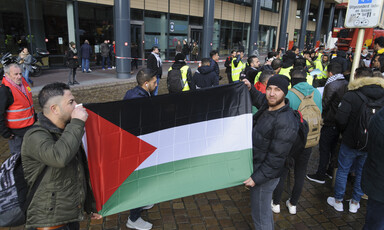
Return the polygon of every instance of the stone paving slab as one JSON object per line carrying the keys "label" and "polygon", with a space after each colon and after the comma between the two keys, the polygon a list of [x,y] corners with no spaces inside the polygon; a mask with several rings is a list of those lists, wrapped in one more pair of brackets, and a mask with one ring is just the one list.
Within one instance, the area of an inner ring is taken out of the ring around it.
{"label": "stone paving slab", "polygon": [[[241,230],[253,229],[250,206],[249,191],[241,185],[234,187],[210,192],[182,198],[157,204],[151,209],[142,212],[142,218],[154,224],[153,229],[210,229]],[[280,214],[274,214],[275,224],[275,229],[362,229],[366,210],[366,200],[361,200],[361,207],[356,214],[348,213],[348,202],[344,201],[345,212],[338,212],[326,204],[327,197],[333,194],[332,185],[329,179],[323,186],[306,180],[304,184],[302,195],[297,206],[297,215],[291,215],[285,207],[285,202],[289,197],[289,190],[285,189],[282,197]],[[71,88],[78,103],[104,102],[108,101],[121,100],[127,90],[134,87],[136,83],[134,78],[126,80],[116,79],[114,75],[114,70],[95,70],[90,74],[81,73],[77,76],[82,85]],[[129,211],[105,217],[101,220],[93,220],[87,219],[81,222],[81,229],[99,230],[104,229],[127,229],[125,224],[129,215]],[[60,81],[65,82],[67,70],[48,70],[39,78],[35,78],[34,95],[34,101],[37,111],[41,111],[37,102],[37,94],[43,85],[49,82]],[[312,174],[317,168],[319,156],[318,148],[314,147],[307,171]],[[0,137],[0,162],[4,161],[9,155],[8,143]],[[167,93],[165,77],[160,82],[160,94]],[[351,194],[351,186],[348,182],[345,198],[350,200]],[[0,230],[11,229],[24,229],[23,226],[9,228],[0,228]],[[225,77],[221,83],[226,84]],[[291,181],[293,184],[293,178],[291,174]]]}

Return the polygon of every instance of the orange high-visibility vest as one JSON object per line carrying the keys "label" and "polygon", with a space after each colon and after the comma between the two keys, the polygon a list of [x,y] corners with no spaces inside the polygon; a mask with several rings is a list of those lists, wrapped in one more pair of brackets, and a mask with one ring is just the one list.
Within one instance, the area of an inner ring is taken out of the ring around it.
{"label": "orange high-visibility vest", "polygon": [[29,86],[26,81],[22,78],[22,87],[25,87],[27,94],[26,95],[14,86],[4,78],[3,79],[2,84],[10,88],[13,96],[14,100],[13,104],[8,107],[5,114],[6,122],[6,126],[11,129],[18,129],[27,127],[33,125],[35,121],[33,102],[31,90]]}

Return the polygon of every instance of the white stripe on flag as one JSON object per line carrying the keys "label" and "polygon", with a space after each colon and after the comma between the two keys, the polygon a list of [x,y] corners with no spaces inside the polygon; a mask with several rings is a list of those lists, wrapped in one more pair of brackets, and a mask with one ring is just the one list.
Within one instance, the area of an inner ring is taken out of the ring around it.
{"label": "white stripe on flag", "polygon": [[140,165],[136,170],[138,170],[153,166],[170,162],[192,158],[220,153],[236,151],[252,148],[252,114],[244,114],[239,116],[223,118],[200,122],[176,127],[163,130],[140,136],[139,138],[156,147],[158,149]]}

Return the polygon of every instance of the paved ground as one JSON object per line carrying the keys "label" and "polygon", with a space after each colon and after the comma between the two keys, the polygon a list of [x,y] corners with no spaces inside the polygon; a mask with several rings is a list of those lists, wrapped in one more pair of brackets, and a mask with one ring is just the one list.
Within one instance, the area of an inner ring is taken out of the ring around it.
{"label": "paved ground", "polygon": [[[151,209],[142,213],[143,219],[148,220],[154,224],[154,229],[225,229],[229,230],[244,229],[253,229],[250,213],[250,206],[249,191],[240,185],[235,187],[196,195],[157,204]],[[275,224],[275,229],[362,229],[366,208],[366,201],[362,200],[358,213],[352,214],[348,212],[348,203],[344,202],[345,212],[337,212],[326,204],[326,198],[332,194],[332,187],[330,179],[324,186],[306,180],[302,194],[297,207],[297,215],[290,215],[285,207],[284,203],[289,197],[287,188],[283,195],[280,214],[274,214]],[[126,80],[116,79],[114,70],[107,70],[96,69],[90,74],[78,73],[78,80],[81,84],[71,88],[78,102],[100,102],[120,100],[123,96],[127,89],[133,88],[136,84],[134,78]],[[81,229],[89,229],[93,230],[104,229],[127,229],[125,225],[129,211],[106,217],[102,220],[92,221],[88,219],[81,222]],[[35,84],[32,89],[34,96],[34,102],[38,111],[40,110],[36,100],[36,95],[42,86],[50,82],[58,81],[67,82],[67,69],[63,70],[46,70],[41,77],[33,78]],[[0,138],[0,163],[9,156],[8,144],[4,139]],[[308,170],[311,174],[317,168],[318,156],[318,148],[314,148],[310,161]],[[167,93],[164,77],[160,83],[160,94]],[[349,184],[345,199],[351,198],[351,186]],[[24,229],[22,226],[10,229]],[[0,228],[0,230],[4,230],[9,228]],[[221,84],[227,83],[223,80]],[[164,66],[164,70],[169,69]]]}

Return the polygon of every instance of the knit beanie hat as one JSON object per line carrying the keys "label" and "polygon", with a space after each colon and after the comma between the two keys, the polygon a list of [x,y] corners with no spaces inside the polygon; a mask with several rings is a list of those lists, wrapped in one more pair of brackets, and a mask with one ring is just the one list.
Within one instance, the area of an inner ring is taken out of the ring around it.
{"label": "knit beanie hat", "polygon": [[181,53],[178,53],[175,57],[175,61],[178,62],[183,62],[185,59],[185,55]]}
{"label": "knit beanie hat", "polygon": [[277,86],[279,88],[283,91],[286,96],[288,92],[289,81],[288,78],[284,75],[276,74],[269,79],[267,84],[267,88],[271,85]]}

